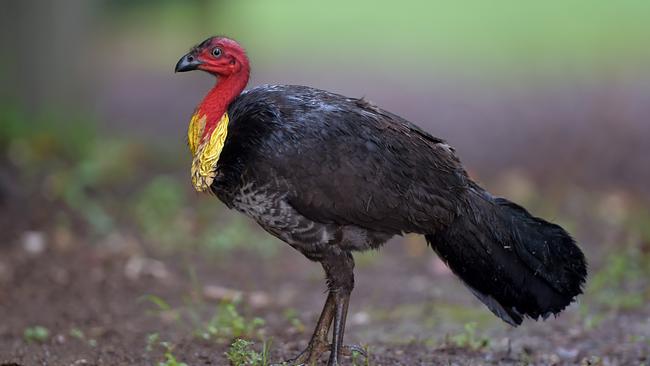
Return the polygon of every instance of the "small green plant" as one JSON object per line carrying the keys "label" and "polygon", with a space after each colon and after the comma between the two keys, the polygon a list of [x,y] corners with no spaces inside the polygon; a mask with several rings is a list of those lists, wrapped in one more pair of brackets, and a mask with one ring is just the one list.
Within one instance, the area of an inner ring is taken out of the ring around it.
{"label": "small green plant", "polygon": [[251,336],[266,323],[263,319],[256,317],[249,321],[237,312],[236,304],[232,302],[223,302],[217,308],[214,316],[205,324],[200,325],[198,329],[194,333],[199,337],[206,340],[222,340],[242,337],[243,336]]}
{"label": "small green plant", "polygon": [[262,352],[260,353],[254,350],[252,347],[255,343],[239,338],[237,338],[230,346],[228,350],[225,354],[232,366],[269,366],[268,355],[269,355],[270,343],[264,342],[262,348]]}
{"label": "small green plant", "polygon": [[145,350],[148,353],[158,348],[162,348],[164,360],[159,362],[158,362],[157,366],[189,366],[185,363],[179,361],[173,353],[173,351],[175,346],[171,343],[166,341],[161,341],[159,333],[151,333],[147,335],[146,342],[146,346]]}
{"label": "small green plant", "polygon": [[157,307],[156,311],[167,311],[171,310],[171,306],[163,299],[161,297],[154,295],[148,294],[141,297],[141,300],[145,300],[150,302],[156,306]]}
{"label": "small green plant", "polygon": [[145,301],[151,303],[155,307],[152,309],[148,309],[147,312],[148,315],[153,315],[158,316],[162,318],[169,319],[182,324],[181,314],[179,310],[175,309],[166,301],[160,297],[155,295],[147,294],[140,297],[137,301]]}
{"label": "small green plant", "polygon": [[159,333],[151,333],[147,335],[146,343],[147,343],[145,348],[147,353],[151,352],[159,343],[160,342],[160,338]]}
{"label": "small green plant", "polygon": [[50,333],[48,329],[42,326],[35,326],[26,328],[23,335],[25,340],[29,342],[35,342],[42,343],[48,340]]}
{"label": "small green plant", "polygon": [[165,360],[158,363],[158,366],[188,366],[187,364],[183,362],[179,362],[173,354],[173,350],[174,346],[171,343],[167,342],[161,342],[159,343],[165,350],[164,354]]}
{"label": "small green plant", "polygon": [[284,315],[285,319],[289,322],[294,330],[299,333],[303,333],[306,329],[305,326],[299,318],[297,310],[296,310],[292,308],[289,308],[284,311]]}
{"label": "small green plant", "polygon": [[173,311],[171,305],[166,301],[160,297],[155,295],[147,294],[140,297],[138,301],[145,301],[149,302],[155,306],[155,309],[148,310],[148,314],[154,314],[158,315],[161,313],[166,312]]}
{"label": "small green plant", "polygon": [[206,321],[204,315],[204,302],[192,296],[188,297],[184,308],[175,309],[170,304],[160,297],[153,295],[145,295],[140,298],[154,305],[154,309],[148,310],[147,314],[163,317],[173,320],[181,327],[191,330],[194,335],[199,338],[208,341],[215,341],[223,343],[228,342],[235,338],[244,337],[260,337],[261,327],[266,323],[263,319],[256,317],[250,319],[243,316],[238,312],[237,307],[238,302],[225,301],[220,303],[214,311],[212,316]]}
{"label": "small green plant", "polygon": [[489,339],[485,337],[477,337],[476,332],[477,323],[473,322],[464,324],[464,330],[462,333],[449,337],[446,341],[446,343],[456,347],[463,348],[468,348],[472,350],[479,350],[485,348],[489,346]]}
{"label": "small green plant", "polygon": [[78,328],[72,328],[69,333],[69,335],[73,338],[75,338],[83,342],[88,344],[89,346],[93,347],[97,346],[97,341],[94,339],[88,339],[85,335],[83,331]]}

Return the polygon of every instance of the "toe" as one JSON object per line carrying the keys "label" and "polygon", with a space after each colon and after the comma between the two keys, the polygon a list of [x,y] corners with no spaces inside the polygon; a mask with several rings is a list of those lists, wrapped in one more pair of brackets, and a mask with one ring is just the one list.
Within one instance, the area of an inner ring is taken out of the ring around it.
{"label": "toe", "polygon": [[315,364],[323,353],[330,350],[330,345],[324,342],[315,342],[315,343],[308,345],[307,348],[294,358],[286,361],[285,364],[293,366],[310,365]]}
{"label": "toe", "polygon": [[353,355],[353,353],[357,353],[361,355],[365,358],[367,357],[367,353],[365,349],[359,345],[343,345],[342,350],[343,355],[349,357]]}

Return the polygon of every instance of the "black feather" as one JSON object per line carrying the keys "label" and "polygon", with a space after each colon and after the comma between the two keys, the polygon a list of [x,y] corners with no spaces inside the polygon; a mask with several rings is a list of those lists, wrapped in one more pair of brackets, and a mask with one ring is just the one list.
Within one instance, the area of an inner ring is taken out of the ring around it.
{"label": "black feather", "polygon": [[470,196],[466,213],[458,216],[452,225],[447,229],[426,237],[433,248],[448,264],[451,269],[469,286],[472,291],[493,313],[512,325],[520,325],[525,315],[534,319],[559,313],[581,293],[586,276],[586,262],[582,253],[569,235],[561,227],[531,215],[521,207],[502,198],[493,198],[477,188]]}
{"label": "black feather", "polygon": [[377,248],[392,236],[410,232],[424,234],[433,248],[450,267],[495,314],[510,324],[520,324],[524,316],[536,318],[561,311],[579,294],[586,275],[585,257],[569,235],[561,227],[532,216],[519,206],[504,199],[492,197],[470,180],[451,147],[402,118],[375,106],[363,99],[356,99],[302,86],[262,86],[243,93],[228,107],[230,121],[227,138],[217,166],[217,176],[211,188],[222,201],[254,218],[266,230],[288,243],[311,259],[318,260],[334,247],[347,251]]}

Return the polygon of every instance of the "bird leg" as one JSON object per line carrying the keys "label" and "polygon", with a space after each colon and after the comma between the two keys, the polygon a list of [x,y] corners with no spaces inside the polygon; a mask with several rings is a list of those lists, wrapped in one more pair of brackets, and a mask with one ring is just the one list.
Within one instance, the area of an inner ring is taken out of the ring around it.
{"label": "bird leg", "polygon": [[[324,351],[330,351],[328,366],[337,366],[342,354],[351,355],[354,351],[366,356],[366,352],[359,346],[348,346],[343,344],[343,338],[349,302],[351,292],[354,286],[354,277],[353,272],[354,262],[351,254],[346,252],[330,252],[323,256],[321,262],[325,271],[329,290],[328,296],[314,332],[306,349],[288,363],[294,365],[311,365],[316,363]],[[326,340],[332,323],[334,324],[332,334],[332,344]]]}
{"label": "bird leg", "polygon": [[[332,341],[328,366],[337,366],[340,358],[344,349],[343,340],[345,327],[350,295],[354,286],[354,276],[353,272],[354,266],[354,261],[352,255],[348,252],[342,252],[334,251],[334,253],[329,253],[323,259],[322,264],[325,270],[329,289],[334,299],[334,315],[332,331]],[[348,347],[348,349],[353,349],[353,347]]]}
{"label": "bird leg", "polygon": [[[335,294],[330,291],[313,334],[307,347],[297,356],[286,362],[291,365],[311,365],[317,362],[320,357],[323,353],[334,349],[336,343],[328,343],[327,337],[333,319],[338,308],[335,304]],[[361,347],[357,345],[339,345],[337,347],[343,355],[350,357],[355,352],[367,358],[367,352]],[[342,328],[338,335],[342,344]]]}
{"label": "bird leg", "polygon": [[305,350],[304,350],[295,358],[287,362],[293,365],[299,365],[303,364],[308,365],[314,364],[317,361],[321,354],[329,349],[329,344],[327,341],[327,337],[334,315],[335,306],[333,293],[329,291],[327,298],[315,329],[310,341]]}
{"label": "bird leg", "polygon": [[328,363],[328,366],[334,366],[338,365],[338,361],[341,357],[343,349],[343,339],[347,314],[349,302],[350,293],[345,293],[337,292],[334,294],[335,298],[335,311],[332,335],[332,340],[330,356]]}

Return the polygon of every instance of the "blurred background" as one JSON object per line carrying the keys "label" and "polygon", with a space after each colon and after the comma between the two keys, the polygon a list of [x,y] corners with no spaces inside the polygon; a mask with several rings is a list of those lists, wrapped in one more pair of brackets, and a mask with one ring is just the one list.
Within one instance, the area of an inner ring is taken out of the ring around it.
{"label": "blurred background", "polygon": [[[591,276],[581,303],[568,311],[565,319],[513,331],[501,325],[455,280],[419,237],[397,239],[380,253],[357,255],[358,289],[353,298],[349,338],[376,346],[372,360],[389,364],[419,360],[503,360],[504,344],[515,338],[513,360],[576,362],[591,357],[625,363],[647,358],[650,345],[650,209],[650,3],[638,0],[521,2],[365,1],[184,1],[68,0],[3,2],[0,19],[2,52],[0,67],[0,318],[9,319],[0,328],[0,352],[8,361],[29,363],[29,356],[74,361],[80,357],[109,357],[105,345],[121,350],[123,362],[144,362],[173,356],[193,360],[203,352],[219,359],[235,338],[263,340],[275,339],[270,353],[280,358],[297,350],[307,339],[323,300],[321,269],[212,198],[194,194],[189,183],[190,156],[185,137],[190,114],[215,80],[203,73],[173,74],[174,64],[191,46],[216,33],[233,37],[246,47],[253,68],[249,87],[266,83],[301,84],[369,100],[415,123],[454,146],[472,176],[489,190],[529,207],[533,213],[561,224],[576,236],[591,262]],[[210,331],[220,327],[224,314],[234,311],[250,329]],[[42,353],[43,345],[59,344],[51,353]],[[46,337],[32,337],[41,328],[48,331]],[[12,307],[18,299],[33,306]],[[50,315],[37,310],[51,305]]]}

